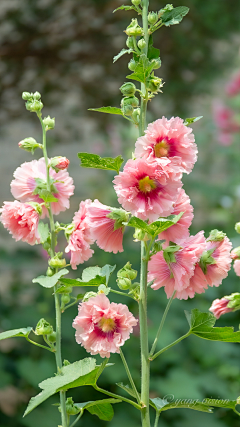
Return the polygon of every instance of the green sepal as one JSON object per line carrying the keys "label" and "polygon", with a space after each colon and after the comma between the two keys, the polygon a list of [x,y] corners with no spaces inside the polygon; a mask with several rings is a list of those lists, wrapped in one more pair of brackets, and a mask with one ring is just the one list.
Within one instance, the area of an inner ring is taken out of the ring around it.
{"label": "green sepal", "polygon": [[123,115],[123,113],[121,109],[116,107],[106,106],[108,107],[93,108],[87,109],[90,111],[102,112],[103,113],[119,115]]}
{"label": "green sepal", "polygon": [[164,25],[167,26],[175,25],[180,23],[185,15],[189,12],[189,8],[184,6],[178,6],[180,7],[173,8],[173,9],[169,11],[170,10],[165,11],[161,17],[161,20]]}
{"label": "green sepal", "polygon": [[122,49],[115,57],[114,55],[113,62],[114,63],[121,57],[125,54],[127,53],[129,54],[133,52],[134,52],[134,50],[130,48],[131,49]]}
{"label": "green sepal", "polygon": [[15,337],[22,337],[27,338],[31,331],[32,331],[32,327],[26,327],[28,328],[23,328],[11,330],[0,333],[0,340],[2,340]]}
{"label": "green sepal", "polygon": [[184,120],[184,125],[187,126],[201,119],[202,118],[204,117],[202,116],[197,116],[199,117],[187,118]]}
{"label": "green sepal", "polygon": [[124,160],[121,155],[120,155],[115,158],[109,157],[101,158],[99,155],[87,153],[78,153],[78,157],[80,158],[82,167],[91,168],[101,169],[106,170],[112,170],[117,171],[118,174]]}
{"label": "green sepal", "polygon": [[54,287],[59,280],[62,276],[68,274],[69,272],[68,270],[64,268],[53,275],[51,277],[42,275],[32,280],[33,283],[38,283],[42,286],[46,288],[50,288]]}
{"label": "green sepal", "polygon": [[87,409],[86,410],[93,415],[97,415],[99,419],[106,421],[111,421],[114,415],[114,412],[111,404],[119,403],[123,401],[119,399],[110,398],[108,399],[99,400],[95,401],[91,401],[82,403],[75,403],[75,406],[79,407],[79,411]]}
{"label": "green sepal", "polygon": [[149,77],[152,71],[154,66],[149,60],[145,54],[141,54],[143,55],[140,55],[138,63],[134,71],[131,75],[125,76],[129,79],[135,80],[141,82],[141,83],[145,83],[147,78]]}
{"label": "green sepal", "polygon": [[200,259],[199,264],[202,270],[205,275],[207,274],[207,267],[208,265],[212,265],[216,263],[216,260],[211,256],[213,252],[214,252],[216,248],[214,248],[203,252]]}
{"label": "green sepal", "polygon": [[143,230],[145,232],[153,237],[155,237],[159,234],[178,222],[179,220],[182,216],[184,212],[179,213],[181,214],[175,215],[177,216],[172,215],[167,218],[161,218],[154,222],[150,224],[148,224],[144,221],[138,218],[133,216],[130,220],[126,225]]}
{"label": "green sepal", "polygon": [[119,7],[114,10],[113,13],[114,13],[119,10],[127,10],[125,11],[131,10],[135,10],[137,12],[139,11],[133,6],[127,6],[123,5]]}

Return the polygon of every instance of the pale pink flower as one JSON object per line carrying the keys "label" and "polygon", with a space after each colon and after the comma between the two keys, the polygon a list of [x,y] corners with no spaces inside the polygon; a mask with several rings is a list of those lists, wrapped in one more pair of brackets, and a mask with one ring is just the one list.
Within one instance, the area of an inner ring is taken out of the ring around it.
{"label": "pale pink flower", "polygon": [[138,320],[134,318],[134,317],[126,305],[121,304],[111,303],[105,294],[100,294],[84,302],[79,304],[78,315],[73,322],[73,326],[76,330],[75,336],[77,343],[81,344],[90,354],[94,355],[99,354],[102,358],[106,357],[110,358],[110,353],[119,353],[121,347],[133,331],[133,326],[137,325]]}
{"label": "pale pink flower", "polygon": [[[11,183],[11,191],[14,197],[22,202],[27,202],[31,201],[39,203],[44,201],[37,195],[32,194],[38,185],[37,179],[40,179],[42,184],[46,184],[46,168],[44,158],[41,159],[23,163],[20,167],[18,167],[14,173],[14,179]],[[50,168],[50,176],[52,187],[57,191],[53,191],[53,195],[59,200],[51,203],[52,212],[56,215],[69,208],[69,199],[72,194],[73,196],[74,188],[73,181],[66,170],[57,172]],[[47,216],[47,210],[43,205],[43,212],[42,217]]]}
{"label": "pale pink flower", "polygon": [[175,298],[180,299],[185,299],[192,298],[196,295],[194,294],[199,294],[204,293],[207,288],[208,284],[205,276],[201,268],[198,263],[195,266],[195,267],[193,275],[190,279],[188,286],[184,289],[180,291],[176,291]]}
{"label": "pale pink flower", "polygon": [[180,299],[185,298],[183,290],[194,285],[190,285],[190,278],[194,275],[195,265],[199,260],[203,251],[206,249],[206,242],[204,236],[204,232],[200,231],[196,236],[190,236],[184,241],[179,242],[180,249],[176,252],[174,254],[176,261],[167,263],[164,258],[162,251],[152,256],[151,260],[149,262],[149,270],[148,281],[155,280],[151,287],[156,290],[164,286],[168,299],[172,296],[173,292],[177,290]]}
{"label": "pale pink flower", "polygon": [[38,232],[39,214],[36,209],[32,206],[26,203],[21,203],[15,200],[14,202],[4,202],[4,206],[0,210],[1,214],[1,221],[4,227],[7,228],[10,233],[16,241],[22,240],[23,241],[33,245],[40,242],[40,236]]}
{"label": "pale pink flower", "polygon": [[91,229],[88,222],[88,206],[92,203],[90,199],[85,200],[87,201],[82,201],[79,206],[79,210],[75,214],[73,219],[74,229],[69,238],[68,246],[66,247],[65,252],[67,253],[71,250],[71,261],[70,261],[72,269],[77,269],[77,265],[82,263],[90,258],[94,252],[90,247],[90,245],[95,242],[91,234]]}
{"label": "pale pink flower", "polygon": [[233,308],[228,308],[227,306],[229,302],[229,300],[225,298],[220,298],[222,299],[218,299],[214,300],[210,308],[209,307],[209,311],[211,311],[217,319],[222,315],[233,311]]}
{"label": "pale pink flower", "polygon": [[240,259],[236,259],[234,262],[233,267],[236,274],[236,275],[240,277]]}
{"label": "pale pink flower", "polygon": [[207,241],[206,251],[213,249],[215,249],[211,255],[215,262],[216,263],[207,266],[207,270],[205,276],[209,286],[219,286],[224,278],[226,278],[231,267],[231,261],[232,261],[230,253],[232,248],[232,244],[229,239],[225,236],[221,241]]}
{"label": "pale pink flower", "polygon": [[172,161],[170,165],[173,170],[179,170],[182,172],[190,173],[197,159],[197,152],[198,152],[194,137],[192,133],[192,129],[184,125],[184,121],[178,117],[168,120],[164,117],[163,117],[148,125],[145,135],[138,138],[136,142],[135,156],[161,163],[163,158],[168,158]]}
{"label": "pale pink flower", "polygon": [[174,204],[173,210],[170,214],[177,215],[182,212],[184,212],[180,219],[177,223],[166,230],[159,234],[158,238],[161,240],[165,239],[167,242],[171,241],[175,242],[176,240],[183,239],[187,238],[189,236],[189,232],[188,228],[189,228],[192,222],[194,216],[193,213],[193,208],[190,203],[190,199],[183,189],[181,189],[178,194],[177,200]]}
{"label": "pale pink flower", "polygon": [[161,216],[167,216],[171,214],[173,207],[173,203],[177,200],[178,191],[182,184],[180,180],[175,180],[175,174],[170,171],[168,166],[170,162],[168,159],[164,159],[161,165],[156,162],[152,162],[142,159],[137,159],[135,160],[128,160],[122,172],[117,175],[113,181],[115,190],[118,196],[118,200],[125,210],[130,212],[135,216],[144,220],[156,221]]}
{"label": "pale pink flower", "polygon": [[[100,203],[97,199],[88,206],[88,211],[89,223],[91,230],[93,239],[94,239],[99,247],[107,252],[112,252],[116,254],[118,252],[123,252],[123,247],[122,245],[124,228],[125,228],[123,224],[119,223],[119,227],[115,230],[117,220],[110,217],[113,211],[107,206]],[[125,212],[121,210],[124,213]]]}
{"label": "pale pink flower", "polygon": [[240,71],[238,71],[238,72],[226,86],[226,91],[227,95],[231,97],[234,96],[238,95],[240,92]]}

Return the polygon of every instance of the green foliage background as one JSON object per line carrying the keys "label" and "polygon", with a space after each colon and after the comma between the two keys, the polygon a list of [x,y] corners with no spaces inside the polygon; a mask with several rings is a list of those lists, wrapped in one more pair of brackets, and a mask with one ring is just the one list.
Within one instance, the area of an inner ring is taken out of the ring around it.
{"label": "green foliage background", "polygon": [[[0,118],[1,128],[1,202],[13,199],[8,189],[13,171],[21,162],[32,160],[32,156],[18,150],[17,142],[27,136],[40,137],[40,132],[34,116],[25,111],[21,96],[22,91],[39,91],[46,106],[46,113],[56,117],[56,129],[49,133],[50,155],[67,155],[71,162],[69,173],[74,176],[76,193],[71,202],[71,211],[61,215],[61,220],[70,221],[81,200],[98,198],[104,203],[118,205],[111,183],[114,173],[104,171],[88,171],[79,167],[77,152],[88,151],[107,156],[123,155],[126,160],[131,154],[137,134],[128,122],[102,114],[87,111],[87,109],[110,105],[119,107],[121,97],[118,89],[125,80],[128,57],[122,57],[117,64],[112,64],[112,58],[124,47],[126,38],[123,32],[133,14],[129,12],[111,12],[123,3],[116,0],[39,0],[1,1],[0,8],[0,66],[1,104]],[[223,83],[237,64],[236,60],[240,38],[239,31],[240,3],[233,0],[204,1],[200,0],[185,0],[183,4],[191,9],[180,25],[163,29],[154,36],[154,45],[161,50],[162,67],[157,74],[166,81],[162,93],[150,103],[149,122],[164,115],[186,117],[205,115],[201,121],[193,125],[199,150],[199,159],[191,175],[184,178],[185,188],[191,199],[195,210],[195,216],[191,230],[193,234],[203,229],[219,228],[226,232],[236,246],[240,244],[238,236],[234,231],[234,223],[239,220],[239,171],[240,157],[237,138],[232,147],[222,147],[217,142],[211,116],[211,100],[223,93]],[[151,397],[174,395],[174,399],[181,398],[202,399],[206,397],[234,399],[240,394],[239,344],[214,343],[192,337],[162,355],[152,363]],[[55,373],[54,355],[27,344],[21,337],[0,342],[0,409],[1,427],[37,427],[58,425],[60,419],[56,407],[49,405],[58,401],[56,396],[42,405],[27,417],[22,418],[28,399],[39,391],[37,384]],[[41,316],[54,323],[54,311],[51,291],[31,283],[33,277],[46,271],[46,261],[38,248],[31,248],[24,244],[14,242],[5,230],[0,229],[0,267],[1,271],[0,294],[0,329],[4,330],[36,325]],[[232,270],[220,288],[209,288],[206,293],[187,301],[174,301],[159,343],[159,349],[176,339],[189,329],[182,310],[196,308],[207,311],[213,300],[239,290],[239,280]],[[160,427],[200,427],[204,424],[213,427],[237,427],[239,422],[237,415],[221,408],[211,415],[184,409],[162,413]],[[130,259],[134,269],[138,269],[140,246],[133,242],[130,230],[124,237],[125,253],[116,255],[106,254],[95,246],[95,254],[85,266],[92,265],[116,264],[120,268]],[[74,329],[70,326],[78,310],[74,306],[63,315],[63,356],[71,362],[86,357],[86,352],[74,341]],[[122,403],[114,407],[117,416],[109,423],[99,421],[95,416],[85,415],[80,425],[119,427],[123,425],[139,426],[139,413]],[[149,292],[149,321],[150,339],[153,340],[166,303],[166,297],[163,290]],[[118,365],[108,369],[102,376],[101,385],[113,392],[121,392],[114,383],[128,380],[117,354],[110,359]],[[140,366],[138,337],[134,334],[123,348],[138,387]],[[72,395],[76,403],[102,397],[88,387],[72,391]],[[218,326],[239,326],[239,312],[227,316],[217,322]],[[151,10],[159,9],[166,4],[155,0],[150,0]],[[133,301],[129,307],[136,316],[137,308]],[[179,0],[174,0],[174,6],[183,5]],[[78,278],[83,269],[79,265]],[[60,247],[64,248],[64,241],[60,241]],[[116,276],[112,276],[113,287]]]}

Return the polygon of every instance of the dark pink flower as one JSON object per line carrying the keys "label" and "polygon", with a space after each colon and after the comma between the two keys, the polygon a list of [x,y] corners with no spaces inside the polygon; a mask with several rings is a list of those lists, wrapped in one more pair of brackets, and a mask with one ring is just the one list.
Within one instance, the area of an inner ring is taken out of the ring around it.
{"label": "dark pink flower", "polygon": [[178,117],[168,120],[164,117],[163,117],[148,125],[147,129],[144,136],[138,138],[136,143],[135,156],[149,160],[156,161],[161,163],[163,158],[169,158],[171,161],[170,167],[174,170],[179,170],[182,172],[190,173],[197,159],[197,147],[195,143],[194,135],[192,133],[192,129],[184,125],[184,123],[182,119]]}
{"label": "dark pink flower", "polygon": [[10,233],[16,241],[23,240],[21,241],[26,242],[32,245],[40,243],[40,236],[38,232],[39,212],[32,205],[25,203],[21,203],[15,200],[14,202],[4,202],[4,206],[0,210],[1,214],[1,221],[4,227],[8,229]]}
{"label": "dark pink flower", "polygon": [[73,220],[74,229],[69,238],[68,246],[66,247],[65,252],[67,253],[71,250],[71,261],[70,261],[72,269],[76,269],[78,264],[82,263],[90,258],[94,252],[90,247],[90,245],[95,242],[91,234],[91,229],[88,222],[88,207],[92,202],[88,199],[80,203],[78,212],[75,213]]}
{"label": "dark pink flower", "polygon": [[211,311],[217,319],[222,315],[227,313],[233,311],[233,308],[228,308],[227,305],[228,305],[230,301],[229,300],[225,298],[220,298],[222,299],[218,299],[214,300],[210,308],[209,307],[209,311]]}
{"label": "dark pink flower", "polygon": [[[149,281],[154,280],[152,287],[155,291],[161,287],[164,287],[168,298],[172,296],[173,292],[176,291],[179,299],[186,298],[184,290],[191,287],[190,280],[194,273],[196,264],[199,260],[203,251],[206,249],[206,243],[203,230],[194,236],[189,237],[184,241],[180,241],[179,244],[180,248],[174,253],[175,261],[166,261],[162,250],[155,255],[153,255],[149,263],[149,270],[148,279]],[[192,290],[189,290],[189,296]]]}
{"label": "dark pink flower", "polygon": [[156,162],[152,162],[142,159],[138,159],[134,160],[128,160],[124,168],[124,170],[117,175],[113,181],[115,190],[118,196],[118,200],[125,210],[130,212],[137,217],[146,220],[154,221],[161,216],[166,216],[170,215],[173,209],[173,204],[176,200],[178,195],[178,191],[182,184],[180,180],[175,180],[176,174],[172,173],[168,166],[170,162],[168,159],[163,159],[163,163],[161,165]]}
{"label": "dark pink flower", "polygon": [[78,315],[73,322],[73,326],[76,330],[75,334],[77,343],[81,344],[92,355],[100,354],[101,358],[110,357],[110,353],[120,353],[119,349],[129,337],[133,330],[133,326],[137,325],[138,320],[131,314],[126,305],[121,304],[111,303],[105,294],[100,294],[84,302],[79,304]]}
{"label": "dark pink flower", "polygon": [[[118,252],[123,252],[122,242],[123,240],[124,224],[123,226],[122,221],[127,221],[127,216],[125,212],[121,209],[114,209],[102,204],[97,199],[88,206],[88,211],[89,223],[93,239],[96,240],[97,245],[102,249],[108,252],[112,252],[116,254]],[[123,217],[121,219],[121,212]]]}
{"label": "dark pink flower", "polygon": [[[40,185],[46,188],[46,168],[44,158],[23,163],[20,167],[18,167],[14,173],[14,179],[11,183],[11,191],[14,197],[22,202],[27,202],[31,201],[41,203],[44,201],[37,195],[33,195],[35,189]],[[73,196],[74,188],[73,181],[66,170],[57,172],[50,168],[50,177],[54,195],[59,201],[51,203],[52,212],[56,215],[69,208],[69,199],[72,194]],[[42,217],[47,216],[47,210],[44,206]]]}
{"label": "dark pink flower", "polygon": [[174,225],[173,225],[165,231],[159,234],[158,238],[161,240],[165,239],[167,242],[171,241],[175,242],[177,240],[186,239],[189,235],[189,228],[192,222],[194,216],[193,213],[193,208],[190,203],[190,199],[183,189],[181,189],[178,194],[177,200],[174,204],[173,210],[171,213],[174,215],[178,215],[180,212],[184,212],[182,216],[178,222]]}
{"label": "dark pink flower", "polygon": [[231,261],[232,261],[230,253],[232,248],[232,244],[229,239],[225,236],[221,241],[207,241],[206,251],[213,250],[211,256],[215,262],[213,264],[207,265],[206,273],[205,275],[208,285],[213,286],[219,286],[224,278],[226,278],[231,267]]}
{"label": "dark pink flower", "polygon": [[228,96],[232,97],[238,95],[240,92],[240,71],[238,71],[238,72],[226,86],[226,92]]}

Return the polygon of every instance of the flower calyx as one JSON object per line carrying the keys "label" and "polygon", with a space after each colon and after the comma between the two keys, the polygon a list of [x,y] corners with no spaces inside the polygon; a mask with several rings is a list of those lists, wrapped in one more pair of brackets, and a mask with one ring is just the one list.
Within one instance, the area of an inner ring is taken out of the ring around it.
{"label": "flower calyx", "polygon": [[154,73],[152,73],[150,77],[147,80],[147,90],[153,93],[153,94],[157,94],[158,92],[162,92],[161,89],[163,86],[162,79],[155,76],[154,77]]}
{"label": "flower calyx", "polygon": [[50,118],[50,116],[48,116],[44,118],[43,121],[43,122],[45,126],[45,130],[47,131],[53,129],[54,129],[55,125],[55,118]]}
{"label": "flower calyx", "polygon": [[134,96],[125,96],[121,101],[121,108],[124,115],[128,116],[132,116],[134,111],[134,108],[138,107],[139,103],[139,99]]}
{"label": "flower calyx", "polygon": [[31,152],[33,155],[37,148],[43,148],[43,145],[38,143],[37,142],[34,138],[30,137],[29,137],[22,140],[18,143],[19,148],[23,149],[28,152]]}
{"label": "flower calyx", "polygon": [[66,403],[66,409],[67,415],[76,415],[81,412],[81,408],[80,408],[75,405],[73,400],[71,396],[70,398],[67,398]]}
{"label": "flower calyx", "polygon": [[49,266],[53,268],[64,268],[66,265],[66,260],[63,258],[62,257],[63,253],[62,252],[58,252],[57,254],[48,261]]}
{"label": "flower calyx", "polygon": [[82,299],[82,302],[85,302],[89,300],[89,299],[98,295],[96,292],[90,291],[91,292],[87,292]]}
{"label": "flower calyx", "polygon": [[240,246],[235,248],[231,251],[231,258],[235,260],[240,259]]}
{"label": "flower calyx", "polygon": [[26,102],[25,106],[28,111],[38,113],[36,114],[41,115],[41,111],[43,107],[43,103],[41,101],[41,94],[38,92],[33,93],[23,92],[22,97]]}
{"label": "flower calyx", "polygon": [[38,322],[35,330],[35,334],[38,335],[49,335],[53,333],[53,327],[49,324],[51,323],[47,322],[44,318],[41,318]]}
{"label": "flower calyx", "polygon": [[40,217],[42,214],[42,208],[40,204],[36,202],[27,202],[25,203],[33,207],[35,210],[39,215]]}
{"label": "flower calyx", "polygon": [[114,220],[114,231],[120,228],[124,228],[127,223],[129,219],[129,215],[125,210],[116,208],[111,208],[111,212],[105,216],[107,216],[107,217]]}
{"label": "flower calyx", "polygon": [[148,17],[148,23],[151,25],[157,24],[156,23],[158,20],[158,13],[154,12],[149,12]]}
{"label": "flower calyx", "polygon": [[141,229],[135,228],[135,233],[133,234],[134,240],[135,238],[134,242],[142,241],[146,241],[150,240],[151,236],[149,236],[146,232]]}
{"label": "flower calyx", "polygon": [[127,82],[123,84],[120,88],[120,90],[124,97],[126,96],[129,97],[127,96],[132,96],[134,95],[136,91],[136,87],[134,83],[130,82]]}
{"label": "flower calyx", "polygon": [[207,240],[208,241],[221,241],[225,238],[226,234],[223,232],[216,229],[213,230],[212,229]]}
{"label": "flower calyx", "polygon": [[240,293],[232,293],[232,294],[228,296],[224,296],[225,299],[229,300],[229,304],[228,302],[227,307],[233,309],[231,310],[236,311],[240,309]]}
{"label": "flower calyx", "polygon": [[216,263],[215,259],[211,256],[215,249],[215,248],[208,250],[203,252],[200,259],[199,264],[202,270],[205,275],[207,274],[207,267],[208,265],[212,265]]}
{"label": "flower calyx", "polygon": [[131,23],[129,25],[125,31],[125,33],[129,36],[133,36],[135,37],[144,35],[143,29],[139,26],[137,19],[132,19]]}
{"label": "flower calyx", "polygon": [[117,281],[118,287],[122,290],[126,290],[130,289],[132,285],[131,281],[135,279],[137,276],[137,271],[132,269],[131,265],[128,261],[125,266],[117,272]]}
{"label": "flower calyx", "polygon": [[163,255],[165,260],[167,264],[173,263],[177,262],[176,261],[175,253],[179,251],[181,248],[182,247],[178,245],[173,242],[169,242],[169,246],[164,249],[163,251]]}

